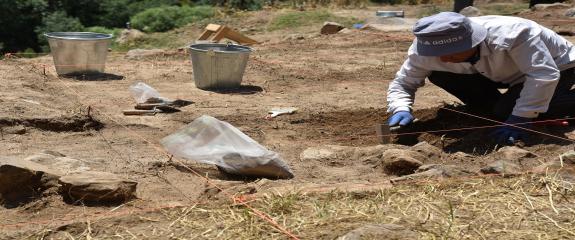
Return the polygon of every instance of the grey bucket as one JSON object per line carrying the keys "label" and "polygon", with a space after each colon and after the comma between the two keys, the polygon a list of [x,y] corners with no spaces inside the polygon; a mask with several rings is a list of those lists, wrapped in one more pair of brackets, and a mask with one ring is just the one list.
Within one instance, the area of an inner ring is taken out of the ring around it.
{"label": "grey bucket", "polygon": [[235,45],[211,43],[202,43],[200,44],[194,44],[190,46],[191,62],[192,60],[194,82],[197,88],[202,89],[217,89],[236,88],[240,86],[249,56],[252,49],[248,47],[240,45]]}
{"label": "grey bucket", "polygon": [[85,32],[53,32],[44,34],[47,38],[49,43],[56,71],[60,75],[75,73],[91,73],[104,72],[108,48],[112,35],[99,33]]}

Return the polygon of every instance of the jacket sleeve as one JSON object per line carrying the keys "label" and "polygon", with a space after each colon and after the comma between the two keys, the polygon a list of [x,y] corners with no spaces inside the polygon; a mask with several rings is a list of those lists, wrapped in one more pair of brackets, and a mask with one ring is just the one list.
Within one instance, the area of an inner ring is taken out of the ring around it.
{"label": "jacket sleeve", "polygon": [[510,50],[510,55],[518,67],[521,72],[525,74],[525,81],[520,96],[517,100],[514,108],[512,114],[516,116],[530,118],[535,118],[541,113],[546,112],[559,80],[560,72],[554,61],[547,47],[541,39],[539,34],[530,36],[525,33],[519,35],[514,45]]}
{"label": "jacket sleeve", "polygon": [[389,85],[387,96],[388,108],[387,112],[394,113],[398,111],[410,111],[414,102],[415,93],[417,89],[425,84],[425,79],[430,73],[430,71],[423,68],[421,63],[417,56],[412,54],[405,61],[400,69],[396,74],[395,78]]}

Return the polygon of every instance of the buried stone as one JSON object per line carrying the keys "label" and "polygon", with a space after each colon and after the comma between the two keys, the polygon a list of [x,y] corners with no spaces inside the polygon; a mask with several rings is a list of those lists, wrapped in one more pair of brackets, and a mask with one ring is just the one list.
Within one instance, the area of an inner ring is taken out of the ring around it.
{"label": "buried stone", "polygon": [[436,178],[462,177],[475,175],[475,173],[469,170],[458,167],[454,165],[429,164],[428,164],[419,167],[416,171],[416,173],[408,175],[395,178],[390,180],[392,183],[396,183],[409,180],[420,180]]}
{"label": "buried stone", "polygon": [[518,175],[522,172],[521,171],[520,167],[516,164],[508,162],[503,160],[499,160],[491,163],[487,166],[481,169],[480,171],[484,174],[500,174],[504,176],[511,176]]}
{"label": "buried stone", "polygon": [[33,162],[44,165],[53,169],[57,169],[64,175],[72,173],[85,171],[90,170],[85,161],[68,157],[56,151],[45,150],[40,153],[27,157],[25,160]]}
{"label": "buried stone", "polygon": [[61,185],[60,192],[63,196],[65,200],[73,202],[92,203],[118,203],[127,201],[136,198],[136,190],[137,182],[125,179],[117,175],[112,173],[92,171],[86,171],[79,173],[74,173],[60,178],[59,181]]}
{"label": "buried stone", "polygon": [[415,172],[419,167],[423,165],[424,157],[417,152],[411,150],[393,149],[389,149],[383,153],[382,157],[381,162],[378,166],[382,166],[384,171],[388,174],[401,176],[411,174]]}
{"label": "buried stone", "polygon": [[537,155],[533,154],[533,153],[515,146],[507,146],[502,148],[497,151],[497,155],[503,160],[506,160],[512,162],[521,162],[526,159],[531,158],[537,157]]}
{"label": "buried stone", "polygon": [[45,190],[59,186],[57,180],[60,173],[47,167],[30,161],[9,159],[10,160],[0,160],[0,203],[6,207],[16,207],[31,201],[41,196]]}

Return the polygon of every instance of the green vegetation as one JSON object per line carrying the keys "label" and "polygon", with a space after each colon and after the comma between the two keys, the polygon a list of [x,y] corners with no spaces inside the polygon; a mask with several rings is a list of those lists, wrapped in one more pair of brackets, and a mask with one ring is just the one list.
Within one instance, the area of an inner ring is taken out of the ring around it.
{"label": "green vegetation", "polygon": [[126,51],[137,48],[143,49],[166,48],[176,48],[184,46],[190,42],[188,38],[182,37],[176,34],[172,31],[168,31],[170,32],[153,33],[126,43],[117,45],[115,44],[111,46],[114,51]]}
{"label": "green vegetation", "polygon": [[193,22],[206,18],[212,17],[214,14],[214,9],[210,6],[206,6],[190,7],[186,6],[182,7],[174,6],[169,6],[167,7],[161,7],[148,9],[132,17],[131,22],[133,27],[148,32],[163,32]]}
{"label": "green vegetation", "polygon": [[288,29],[312,25],[320,23],[327,21],[334,21],[349,27],[354,23],[358,23],[359,19],[334,16],[334,15],[325,10],[316,10],[314,11],[293,11],[282,14],[278,16],[271,21],[268,26],[268,30],[272,31],[284,29]]}
{"label": "green vegetation", "polygon": [[80,21],[76,18],[68,16],[64,11],[58,11],[44,17],[42,24],[35,29],[37,35],[38,41],[43,51],[49,50],[47,45],[47,39],[42,35],[45,33],[52,32],[75,31],[83,31],[84,27]]}

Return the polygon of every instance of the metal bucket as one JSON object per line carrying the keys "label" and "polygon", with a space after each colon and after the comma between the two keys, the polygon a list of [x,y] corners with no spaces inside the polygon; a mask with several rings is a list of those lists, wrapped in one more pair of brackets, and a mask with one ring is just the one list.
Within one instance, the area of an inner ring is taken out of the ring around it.
{"label": "metal bucket", "polygon": [[108,34],[87,32],[53,32],[44,34],[48,40],[53,58],[57,74],[61,75],[73,73],[91,73],[104,72],[108,48],[112,35]]}
{"label": "metal bucket", "polygon": [[202,89],[215,89],[236,88],[240,86],[247,62],[252,49],[248,47],[240,45],[236,45],[209,43],[203,43],[201,44],[194,44],[190,46],[191,59],[193,67],[193,76],[196,87]]}

